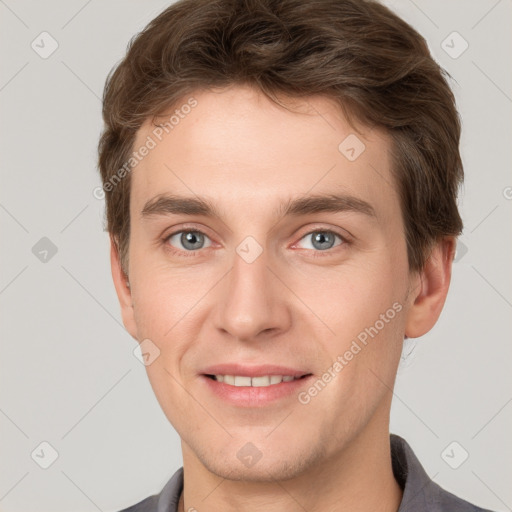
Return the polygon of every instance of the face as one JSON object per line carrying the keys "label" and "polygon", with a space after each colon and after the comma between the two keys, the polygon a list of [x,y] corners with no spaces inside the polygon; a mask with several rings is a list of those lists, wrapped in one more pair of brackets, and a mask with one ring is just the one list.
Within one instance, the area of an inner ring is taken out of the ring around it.
{"label": "face", "polygon": [[184,456],[222,477],[260,481],[294,477],[343,452],[356,437],[387,431],[390,396],[413,299],[410,292],[416,282],[409,272],[404,230],[396,187],[390,171],[390,139],[377,129],[352,128],[328,98],[311,97],[304,103],[294,102],[292,112],[280,107],[254,90],[239,86],[217,92],[196,92],[196,103],[166,134],[148,122],[138,132],[135,148],[143,146],[151,137],[156,144],[132,171],[130,215],[129,290],[118,280],[116,285],[123,303],[123,319],[130,333],[158,356],[145,368],[160,406],[183,440]]}

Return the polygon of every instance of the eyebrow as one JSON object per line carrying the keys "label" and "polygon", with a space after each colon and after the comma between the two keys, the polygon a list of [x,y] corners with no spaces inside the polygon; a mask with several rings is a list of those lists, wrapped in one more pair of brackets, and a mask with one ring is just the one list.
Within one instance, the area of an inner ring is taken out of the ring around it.
{"label": "eyebrow", "polygon": [[[289,199],[286,203],[282,205],[274,212],[278,217],[307,215],[315,213],[326,212],[336,213],[341,212],[353,212],[376,218],[376,213],[371,204],[354,196],[343,194],[325,194],[321,195],[313,195]],[[173,214],[190,215],[198,215],[221,218],[219,211],[211,201],[205,198],[181,196],[166,194],[157,196],[146,202],[141,212],[141,217],[162,216]]]}

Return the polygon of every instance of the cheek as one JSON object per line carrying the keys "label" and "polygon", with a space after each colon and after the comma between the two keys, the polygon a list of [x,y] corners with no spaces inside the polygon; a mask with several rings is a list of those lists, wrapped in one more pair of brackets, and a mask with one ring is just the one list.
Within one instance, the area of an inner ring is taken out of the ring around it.
{"label": "cheek", "polygon": [[400,357],[405,312],[404,297],[406,284],[399,260],[395,266],[388,260],[382,259],[373,263],[347,265],[336,270],[317,269],[309,274],[307,282],[302,279],[295,282],[297,293],[316,315],[307,312],[307,323],[318,326],[316,341],[326,373],[336,360],[343,366],[341,370],[330,369],[336,376],[324,397],[325,403],[352,404],[354,411],[371,410],[385,393],[387,388],[382,382],[391,383]]}
{"label": "cheek", "polygon": [[152,332],[157,325],[161,328],[160,335],[164,334],[167,330],[171,328],[178,319],[186,315],[205,292],[212,279],[198,266],[193,269],[168,265],[162,257],[158,255],[158,250],[153,253],[149,249],[146,254],[138,254],[134,251],[133,263],[131,279],[134,303],[137,317],[142,327],[151,327]]}
{"label": "cheek", "polygon": [[316,321],[330,331],[331,337],[345,340],[354,337],[363,329],[371,326],[397,302],[402,303],[406,282],[399,271],[395,271],[391,265],[382,262],[362,264],[349,264],[335,268],[311,267],[307,275],[299,274],[289,277],[292,283],[291,287],[295,290],[297,295],[310,310],[308,316],[316,316]]}
{"label": "cheek", "polygon": [[208,274],[197,266],[197,270],[162,267],[161,263],[151,266],[147,260],[144,265],[139,266],[134,274],[133,298],[134,306],[134,315],[140,339],[148,338],[155,343],[160,351],[161,360],[169,370],[176,372],[183,357],[191,351],[191,342],[197,338],[198,333],[205,321],[205,317],[210,310],[207,306],[209,302],[208,294],[216,280],[212,278],[211,270]]}

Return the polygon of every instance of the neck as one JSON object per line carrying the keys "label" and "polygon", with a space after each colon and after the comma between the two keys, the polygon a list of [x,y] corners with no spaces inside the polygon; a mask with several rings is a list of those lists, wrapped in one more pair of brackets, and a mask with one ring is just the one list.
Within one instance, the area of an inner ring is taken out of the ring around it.
{"label": "neck", "polygon": [[234,481],[218,477],[207,470],[194,455],[188,446],[184,445],[184,491],[180,499],[178,511],[201,510],[201,504],[211,512],[233,512],[241,510],[248,512],[263,510],[270,512],[285,510],[289,511],[332,512],[343,510],[354,512],[364,512],[378,510],[382,512],[397,512],[402,498],[402,490],[395,479],[392,470],[389,439],[389,432],[385,431],[377,435],[372,432],[361,433],[342,450],[323,460],[314,467],[310,467],[295,478],[281,481],[259,482]]}

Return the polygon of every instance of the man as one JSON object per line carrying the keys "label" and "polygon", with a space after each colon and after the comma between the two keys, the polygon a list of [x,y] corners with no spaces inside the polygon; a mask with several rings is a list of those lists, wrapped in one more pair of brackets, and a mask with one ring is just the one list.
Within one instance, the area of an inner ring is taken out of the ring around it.
{"label": "man", "polygon": [[126,56],[106,82],[104,101],[105,130],[99,143],[99,165],[105,191],[113,277],[126,329],[141,345],[150,382],[162,409],[182,440],[183,465],[159,494],[145,499],[126,511],[383,511],[482,511],[442,489],[429,479],[406,441],[389,433],[389,416],[394,382],[404,338],[422,336],[436,324],[448,292],[456,238],[463,226],[455,201],[463,173],[459,150],[460,126],[454,98],[439,66],[431,59],[424,39],[379,2],[355,0],[217,0],[180,0],[161,14],[132,42]]}

